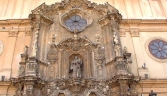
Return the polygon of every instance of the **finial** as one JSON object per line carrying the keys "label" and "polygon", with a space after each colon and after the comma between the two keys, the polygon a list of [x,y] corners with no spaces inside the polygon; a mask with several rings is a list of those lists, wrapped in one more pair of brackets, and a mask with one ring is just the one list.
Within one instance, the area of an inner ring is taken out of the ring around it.
{"label": "finial", "polygon": [[24,53],[27,54],[28,53],[28,49],[29,47],[25,45]]}
{"label": "finial", "polygon": [[123,52],[126,53],[127,53],[127,47],[125,45]]}
{"label": "finial", "polygon": [[78,29],[75,29],[74,32],[74,38],[77,39],[77,37]]}
{"label": "finial", "polygon": [[55,44],[55,40],[57,35],[53,35],[52,38],[52,44]]}

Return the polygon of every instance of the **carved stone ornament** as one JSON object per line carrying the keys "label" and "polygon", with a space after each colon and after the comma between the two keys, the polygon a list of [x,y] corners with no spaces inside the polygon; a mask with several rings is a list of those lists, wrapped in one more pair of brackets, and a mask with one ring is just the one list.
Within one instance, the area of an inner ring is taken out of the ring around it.
{"label": "carved stone ornament", "polygon": [[117,56],[121,56],[121,47],[119,45],[115,45],[114,48],[116,57]]}
{"label": "carved stone ornament", "polygon": [[4,46],[1,40],[0,41],[0,56],[2,54],[4,47]]}
{"label": "carved stone ornament", "polygon": [[50,49],[48,53],[47,54],[47,58],[50,63],[54,63],[58,58],[57,54],[58,56],[58,52],[53,43],[52,45],[51,43],[50,48]]}
{"label": "carved stone ornament", "polygon": [[78,50],[83,49],[92,48],[90,46],[94,47],[93,43],[90,41],[86,39],[78,37],[74,35],[74,38],[69,38],[64,40],[57,45],[57,47],[62,48],[66,47],[68,49],[72,49],[74,51],[80,51]]}
{"label": "carved stone ornament", "polygon": [[78,8],[82,6],[84,2],[81,0],[71,0],[70,4],[72,8]]}
{"label": "carved stone ornament", "polygon": [[96,46],[98,47],[94,50],[95,54],[95,58],[99,64],[102,64],[104,59],[105,59],[105,53],[104,55],[105,50],[104,52],[104,47],[102,47],[99,45]]}
{"label": "carved stone ornament", "polygon": [[[119,34],[119,23],[122,18],[117,9],[107,3],[101,4],[92,3],[86,0],[63,0],[59,3],[57,3],[50,5],[42,4],[33,10],[29,18],[31,22],[32,28],[31,33],[32,31],[31,49],[25,46],[24,53],[20,55],[22,59],[20,63],[19,72],[19,76],[16,78],[11,78],[12,83],[18,89],[15,95],[18,96],[127,96],[128,84],[132,84],[135,80],[133,74],[129,73],[127,66],[129,62],[130,54],[125,50],[123,55],[122,52]],[[94,28],[102,30],[98,32],[86,33],[79,33],[82,31],[90,31],[88,27],[92,24],[93,20],[96,20]],[[74,30],[69,29],[65,22],[66,21],[72,18],[72,16],[76,17],[72,23],[76,24]],[[78,29],[76,27],[79,21],[80,20],[85,20],[82,28]],[[64,28],[73,33],[66,34],[61,27],[61,24]],[[96,14],[100,16],[97,18],[92,18],[90,14]],[[58,26],[57,19],[60,23],[60,30],[53,26]],[[47,43],[46,42],[51,41],[51,42],[50,48],[48,48]],[[94,37],[90,39],[88,37],[84,36],[85,34]],[[74,33],[74,37],[70,36]],[[56,39],[56,35],[60,36]],[[52,41],[50,40],[52,34]],[[0,48],[2,46],[0,41]],[[113,55],[115,51],[116,56]],[[135,86],[133,86],[134,91],[135,90]],[[107,60],[111,58],[111,61]],[[87,28],[88,30],[83,30]],[[95,33],[96,37],[94,38]]]}
{"label": "carved stone ornament", "polygon": [[31,51],[32,49],[31,54],[33,57],[36,57],[36,54],[38,53],[36,53],[38,49],[38,39],[40,26],[40,22],[35,22],[33,23],[35,27],[33,29],[33,37],[32,48]]}
{"label": "carved stone ornament", "polygon": [[48,69],[49,73],[49,80],[54,80],[55,72],[55,68],[52,66],[48,68],[49,70]]}

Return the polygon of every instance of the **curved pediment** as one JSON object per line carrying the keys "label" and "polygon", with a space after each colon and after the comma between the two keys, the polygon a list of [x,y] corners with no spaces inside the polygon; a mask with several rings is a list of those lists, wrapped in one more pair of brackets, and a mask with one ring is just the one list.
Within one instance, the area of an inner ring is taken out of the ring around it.
{"label": "curved pediment", "polygon": [[71,10],[72,8],[76,8],[84,10],[92,10],[98,13],[98,14],[103,16],[104,18],[106,15],[110,15],[112,19],[113,18],[115,18],[113,19],[118,18],[116,19],[120,21],[122,17],[119,13],[119,11],[107,2],[108,3],[103,4],[91,3],[90,1],[86,0],[64,0],[64,1],[50,5],[47,5],[44,3],[39,6],[33,10],[32,9],[32,14],[38,14],[40,12],[48,17],[53,18],[54,14],[58,14],[59,12],[61,13],[60,11],[66,12],[67,11],[70,9]]}
{"label": "curved pediment", "polygon": [[56,46],[59,48],[67,48],[65,49],[69,48],[73,50],[73,51],[77,51],[83,48],[89,48],[94,46],[96,45],[89,40],[82,38],[78,38],[80,37],[76,38],[69,38],[65,39]]}

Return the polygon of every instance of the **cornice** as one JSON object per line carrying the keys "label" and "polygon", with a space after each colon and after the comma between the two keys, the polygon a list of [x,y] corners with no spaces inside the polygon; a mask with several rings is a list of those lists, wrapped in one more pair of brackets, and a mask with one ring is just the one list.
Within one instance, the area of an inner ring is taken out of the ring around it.
{"label": "cornice", "polygon": [[7,86],[11,85],[12,82],[10,81],[0,81],[0,86]]}
{"label": "cornice", "polygon": [[6,20],[0,20],[0,25],[21,25],[19,24],[24,25],[31,24],[31,21],[28,19],[8,19]]}
{"label": "cornice", "polygon": [[144,24],[167,24],[167,19],[124,19],[119,23],[123,25],[124,24],[139,24],[137,25]]}
{"label": "cornice", "polygon": [[167,79],[141,79],[139,83],[142,84],[152,84],[153,83],[160,84],[164,83],[162,84],[167,84]]}

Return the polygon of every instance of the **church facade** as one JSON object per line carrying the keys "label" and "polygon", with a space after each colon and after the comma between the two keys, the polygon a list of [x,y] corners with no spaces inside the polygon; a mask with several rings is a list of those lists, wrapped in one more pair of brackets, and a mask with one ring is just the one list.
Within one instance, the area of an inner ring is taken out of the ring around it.
{"label": "church facade", "polygon": [[[167,41],[166,37],[167,33],[167,22],[166,18],[167,13],[163,4],[166,1],[160,0],[143,0],[139,4],[141,8],[140,12],[146,16],[150,16],[148,20],[148,18],[140,18],[139,10],[137,11],[137,2],[131,1],[131,4],[134,3],[136,14],[134,15],[127,15],[132,11],[121,11],[115,7],[119,3],[114,0],[101,4],[93,3],[87,0],[66,0],[54,3],[50,5],[43,3],[40,5],[33,8],[27,19],[21,18],[18,19],[2,18],[7,20],[0,20],[0,58],[1,66],[0,73],[1,77],[0,86],[0,96],[148,96],[152,90],[154,92],[159,96],[167,96]],[[120,0],[120,2],[125,3],[126,7],[124,6],[126,10],[129,8],[128,3],[124,0]],[[114,6],[110,4],[111,1],[115,1]],[[152,18],[151,16],[157,14],[157,18]],[[12,14],[7,11],[5,14]],[[150,7],[151,3],[154,7]],[[162,4],[160,6],[156,4]]]}

